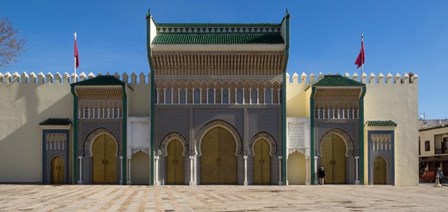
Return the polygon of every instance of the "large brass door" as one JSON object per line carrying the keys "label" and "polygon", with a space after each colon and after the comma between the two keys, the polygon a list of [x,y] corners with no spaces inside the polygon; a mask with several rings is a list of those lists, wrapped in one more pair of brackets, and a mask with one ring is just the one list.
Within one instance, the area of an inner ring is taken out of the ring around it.
{"label": "large brass door", "polygon": [[271,183],[270,174],[271,164],[269,152],[270,152],[270,147],[267,141],[263,139],[261,139],[256,142],[254,146],[254,154],[255,152],[253,163],[253,168],[254,184],[256,184],[267,185]]}
{"label": "large brass door", "polygon": [[117,165],[116,156],[117,148],[115,142],[111,136],[104,134],[97,137],[93,143],[92,151],[93,153],[93,184],[113,184],[117,183]]}
{"label": "large brass door", "polygon": [[64,182],[64,161],[60,156],[56,156],[56,157],[52,159],[51,164],[51,183],[54,184],[63,184]]}
{"label": "large brass door", "polygon": [[236,184],[237,180],[237,159],[235,154],[236,150],[236,144],[234,139],[231,133],[227,130],[221,127],[216,127],[206,133],[201,143],[201,150],[202,154],[200,164],[201,171],[200,172],[201,180],[201,184]]}
{"label": "large brass door", "polygon": [[387,173],[386,168],[386,161],[381,157],[377,157],[374,161],[374,184],[386,184]]}
{"label": "large brass door", "polygon": [[167,173],[166,180],[167,184],[184,184],[184,156],[182,155],[183,151],[183,147],[180,141],[176,139],[169,142],[167,149],[167,153],[168,153],[166,160],[167,168]]}
{"label": "large brass door", "polygon": [[322,153],[321,163],[325,168],[325,183],[332,184],[346,184],[346,147],[344,142],[341,137],[335,134],[330,134],[323,138],[323,140],[321,143],[321,155]]}

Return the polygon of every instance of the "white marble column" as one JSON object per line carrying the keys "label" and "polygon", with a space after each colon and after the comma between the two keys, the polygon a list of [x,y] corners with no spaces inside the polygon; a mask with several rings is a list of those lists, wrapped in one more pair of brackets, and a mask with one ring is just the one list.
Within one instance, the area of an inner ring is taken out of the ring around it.
{"label": "white marble column", "polygon": [[159,166],[158,161],[159,163],[159,156],[156,156],[154,157],[155,161],[154,165],[155,167],[154,171],[155,173],[155,180],[154,185],[156,185],[156,186],[160,185],[160,183],[158,178]]}
{"label": "white marble column", "polygon": [[83,157],[82,156],[78,156],[79,168],[79,175],[78,184],[82,184],[83,183],[82,178],[82,161]]}
{"label": "white marble column", "polygon": [[123,171],[123,156],[121,156],[119,157],[120,161],[120,185],[123,185],[123,173],[122,175]]}
{"label": "white marble column", "polygon": [[131,158],[129,158],[127,159],[128,165],[128,175],[127,184],[130,185],[132,184],[131,179]]}
{"label": "white marble column", "polygon": [[246,155],[243,156],[244,162],[244,185],[246,186],[248,185],[247,176],[247,160],[248,156]]}
{"label": "white marble column", "polygon": [[279,172],[279,178],[278,185],[282,185],[283,184],[282,181],[282,165],[281,160],[282,162],[282,156],[278,156],[278,160]]}
{"label": "white marble column", "polygon": [[194,156],[189,156],[190,164],[190,183],[189,181],[190,186],[194,185]]}
{"label": "white marble column", "polygon": [[318,183],[318,177],[316,176],[318,168],[317,165],[318,156],[314,156],[314,167],[315,169],[313,171],[315,174],[314,184],[317,185]]}
{"label": "white marble column", "polygon": [[355,157],[355,183],[356,185],[360,184],[359,175],[359,156],[355,156],[354,159]]}

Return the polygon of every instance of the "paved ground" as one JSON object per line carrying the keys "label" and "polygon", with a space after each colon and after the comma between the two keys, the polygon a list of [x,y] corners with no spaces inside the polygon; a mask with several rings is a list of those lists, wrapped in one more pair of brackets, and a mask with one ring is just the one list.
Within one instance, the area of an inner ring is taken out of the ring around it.
{"label": "paved ground", "polygon": [[417,187],[367,186],[343,185],[308,186],[202,186],[163,186],[159,187],[139,186],[76,185],[53,186],[35,185],[0,185],[0,211],[22,211],[26,210],[41,211],[53,210],[60,211],[192,211],[301,211],[305,210],[314,211],[419,211],[448,211],[448,187],[435,188],[430,184],[424,184]]}

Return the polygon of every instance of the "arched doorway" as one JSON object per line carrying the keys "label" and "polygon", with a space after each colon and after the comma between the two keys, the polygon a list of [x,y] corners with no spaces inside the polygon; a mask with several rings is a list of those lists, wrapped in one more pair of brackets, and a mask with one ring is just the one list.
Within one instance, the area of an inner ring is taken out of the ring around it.
{"label": "arched doorway", "polygon": [[59,156],[55,156],[51,161],[51,184],[63,184],[64,182],[64,160]]}
{"label": "arched doorway", "polygon": [[333,133],[325,136],[322,141],[320,146],[321,150],[321,165],[325,167],[325,183],[332,184],[346,184],[346,146],[344,140],[338,135]]}
{"label": "arched doorway", "polygon": [[374,161],[374,174],[373,172],[374,178],[374,184],[386,184],[387,182],[386,160],[382,157],[377,157]]}
{"label": "arched doorway", "polygon": [[131,181],[133,185],[148,185],[149,183],[149,156],[147,153],[143,152],[138,152],[132,155],[131,166],[132,167],[131,172]]}
{"label": "arched doorway", "polygon": [[268,142],[264,139],[260,139],[255,142],[254,148],[253,169],[253,174],[254,184],[263,185],[269,185],[271,182],[271,177],[270,173],[271,169],[271,159],[269,154],[270,152],[270,146]]}
{"label": "arched doorway", "polygon": [[288,155],[287,163],[288,167],[287,172],[288,170],[288,184],[293,185],[304,185],[306,182],[306,160],[305,155],[296,151]]}
{"label": "arched doorway", "polygon": [[166,178],[166,184],[175,184],[179,185],[184,184],[184,158],[183,154],[184,150],[181,141],[177,139],[173,139],[168,143],[167,150],[166,165],[167,163]]}
{"label": "arched doorway", "polygon": [[117,183],[117,158],[116,160],[117,146],[115,141],[110,135],[104,134],[100,134],[102,135],[97,136],[93,142],[92,146],[93,164],[93,184],[113,184]]}
{"label": "arched doorway", "polygon": [[237,180],[237,159],[235,154],[236,150],[236,143],[232,134],[226,129],[222,127],[215,127],[207,132],[202,139],[201,144],[201,149],[200,170],[201,184],[236,184]]}

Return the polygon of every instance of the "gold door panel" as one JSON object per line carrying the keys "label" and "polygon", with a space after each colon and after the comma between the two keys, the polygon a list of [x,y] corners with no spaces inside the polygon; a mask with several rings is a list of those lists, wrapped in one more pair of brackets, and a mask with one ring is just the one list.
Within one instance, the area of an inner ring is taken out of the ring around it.
{"label": "gold door panel", "polygon": [[374,184],[386,184],[387,173],[386,168],[386,161],[381,157],[377,157],[374,161]]}
{"label": "gold door panel", "polygon": [[166,160],[167,160],[166,165],[167,163],[167,176],[166,178],[167,184],[177,184],[179,185],[184,184],[184,164],[183,147],[180,141],[176,139],[169,142],[167,149],[167,153],[168,153]]}
{"label": "gold door panel", "polygon": [[323,140],[321,143],[321,155],[322,153],[321,163],[325,168],[325,183],[332,184],[346,184],[346,147],[344,142],[340,136],[334,134],[330,134],[323,138]]}
{"label": "gold door panel", "polygon": [[117,183],[117,167],[116,154],[117,148],[115,142],[111,136],[104,134],[97,137],[93,143],[92,149],[93,157],[93,184],[112,184]]}
{"label": "gold door panel", "polygon": [[201,159],[201,174],[200,172],[201,180],[201,184],[236,184],[236,173],[237,169],[236,162],[237,162],[235,153],[236,151],[236,144],[234,139],[231,133],[227,130],[221,127],[216,127],[206,133],[201,142],[201,150],[202,154]]}
{"label": "gold door panel", "polygon": [[54,158],[53,158],[51,162],[51,183],[54,184],[63,184],[64,182],[64,162],[62,158],[58,156]]}
{"label": "gold door panel", "polygon": [[270,169],[271,163],[269,154],[270,150],[270,147],[267,141],[263,139],[261,139],[256,142],[254,146],[254,152],[255,154],[253,160],[253,168],[254,184],[265,185],[271,184],[270,183]]}

